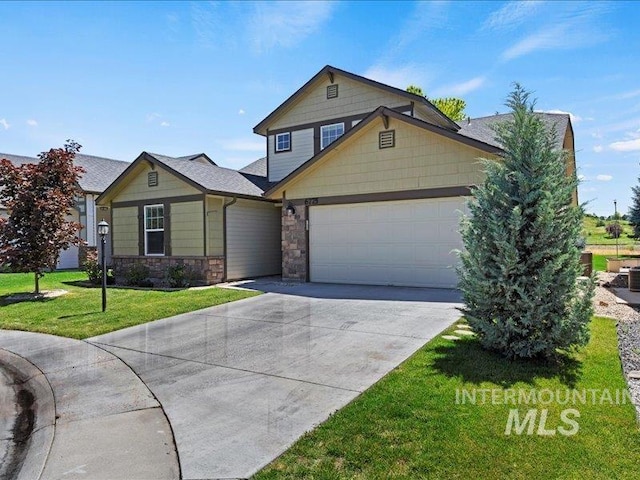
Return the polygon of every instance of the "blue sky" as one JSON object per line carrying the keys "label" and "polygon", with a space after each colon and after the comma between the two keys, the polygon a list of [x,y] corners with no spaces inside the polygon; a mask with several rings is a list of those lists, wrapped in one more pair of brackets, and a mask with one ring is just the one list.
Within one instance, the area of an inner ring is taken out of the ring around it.
{"label": "blue sky", "polygon": [[611,215],[615,198],[622,213],[627,211],[640,167],[640,2],[455,2],[426,3],[404,2],[219,2],[68,3],[0,2],[0,63],[2,67],[0,97],[0,148],[2,152],[34,156],[71,138],[82,144],[84,153],[132,161],[142,150],[171,155],[205,152],[220,165],[238,168],[264,155],[265,140],[251,132],[253,127],[327,63],[404,89],[409,83],[420,85],[429,96],[455,95],[466,99],[471,118],[505,111],[504,100],[514,81],[519,81],[537,97],[539,110],[571,112],[575,132],[581,201],[590,201],[587,210],[602,215]]}

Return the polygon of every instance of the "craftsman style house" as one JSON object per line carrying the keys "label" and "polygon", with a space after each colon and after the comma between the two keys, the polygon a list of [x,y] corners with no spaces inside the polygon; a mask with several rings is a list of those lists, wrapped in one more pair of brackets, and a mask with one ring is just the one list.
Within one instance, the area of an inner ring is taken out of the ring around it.
{"label": "craftsman style house", "polygon": [[[501,152],[490,126],[509,117],[500,115],[454,123],[425,98],[332,67],[326,66],[253,129],[266,138],[268,180],[275,183],[265,193],[266,198],[282,203],[282,272],[283,278],[319,282],[417,286],[452,288],[457,284],[455,250],[462,247],[458,221],[472,187],[483,179],[479,157],[496,158]],[[575,173],[573,134],[568,115],[541,114],[545,123],[556,131],[559,147],[569,151],[567,173]]]}
{"label": "craftsman style house", "polygon": [[[327,65],[254,128],[254,132],[265,138],[267,156],[238,171],[221,168],[203,154],[175,158],[144,152],[98,197],[98,203],[111,211],[113,264],[118,272],[140,263],[147,265],[155,278],[163,278],[166,268],[176,264],[186,264],[206,283],[282,273],[284,279],[302,281],[435,287],[451,288],[457,286],[455,250],[462,247],[458,224],[472,187],[484,178],[479,158],[497,158],[502,153],[490,126],[509,118],[508,114],[454,122],[422,97]],[[567,174],[575,173],[573,134],[568,115],[539,114],[551,129],[555,129],[559,147],[568,150]]]}

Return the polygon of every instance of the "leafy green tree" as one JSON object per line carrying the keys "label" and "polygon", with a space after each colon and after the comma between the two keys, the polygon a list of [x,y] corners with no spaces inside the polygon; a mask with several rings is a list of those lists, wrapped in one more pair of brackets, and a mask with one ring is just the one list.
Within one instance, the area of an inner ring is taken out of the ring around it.
{"label": "leafy green tree", "polygon": [[516,84],[506,103],[512,113],[511,119],[496,126],[496,138],[504,148],[499,160],[483,160],[486,177],[484,183],[476,188],[469,203],[470,217],[463,220],[462,234],[465,250],[461,252],[460,285],[466,305],[462,310],[483,346],[512,358],[551,357],[560,349],[582,346],[589,342],[588,323],[592,314],[593,279],[577,281],[581,273],[579,241],[581,235],[583,212],[581,207],[572,204],[572,194],[579,183],[575,175],[566,176],[566,152],[558,150],[555,131],[547,128],[533,110],[535,103],[520,85]]}
{"label": "leafy green tree", "polygon": [[429,99],[423,91],[421,87],[414,85],[409,85],[406,89],[406,91],[426,98],[448,117],[455,121],[462,121],[466,116],[464,110],[466,107],[466,102],[461,99],[453,97],[446,97],[433,99]]}
{"label": "leafy green tree", "polygon": [[640,238],[640,177],[639,179],[639,185],[632,187],[632,200],[630,209],[628,217],[629,221],[633,227],[634,237],[636,238]]}

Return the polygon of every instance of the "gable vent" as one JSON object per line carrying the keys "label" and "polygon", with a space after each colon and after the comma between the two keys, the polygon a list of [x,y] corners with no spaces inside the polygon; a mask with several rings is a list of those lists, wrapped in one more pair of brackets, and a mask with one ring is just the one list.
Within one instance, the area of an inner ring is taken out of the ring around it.
{"label": "gable vent", "polygon": [[379,149],[390,148],[395,147],[395,130],[388,130],[379,132]]}
{"label": "gable vent", "polygon": [[153,171],[148,173],[148,187],[154,187],[158,185],[158,173],[157,171]]}
{"label": "gable vent", "polygon": [[334,84],[327,86],[327,99],[336,98],[338,97],[338,84]]}

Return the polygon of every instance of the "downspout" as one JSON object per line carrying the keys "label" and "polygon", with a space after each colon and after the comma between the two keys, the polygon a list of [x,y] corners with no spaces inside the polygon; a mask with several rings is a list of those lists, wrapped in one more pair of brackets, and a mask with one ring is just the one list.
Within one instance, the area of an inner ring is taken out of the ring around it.
{"label": "downspout", "polygon": [[237,197],[234,196],[230,202],[223,204],[223,253],[224,257],[223,274],[223,281],[227,282],[227,208],[237,202]]}

